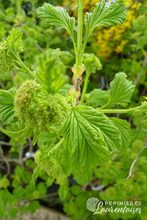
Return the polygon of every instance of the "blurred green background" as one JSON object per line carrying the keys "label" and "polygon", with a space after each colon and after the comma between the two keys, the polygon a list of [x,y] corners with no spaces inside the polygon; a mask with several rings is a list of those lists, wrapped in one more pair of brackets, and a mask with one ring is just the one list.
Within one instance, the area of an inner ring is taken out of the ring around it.
{"label": "blurred green background", "polygon": [[[48,178],[46,175],[39,177],[36,182],[30,181],[35,166],[34,155],[38,147],[37,145],[33,146],[31,137],[14,135],[8,137],[0,132],[0,219],[21,219],[21,215],[27,213],[34,212],[43,206],[63,213],[73,220],[114,219],[122,219],[147,220],[147,161],[146,159],[147,153],[146,149],[141,155],[137,163],[136,169],[131,179],[126,179],[129,173],[130,166],[142,148],[147,145],[147,128],[144,124],[144,120],[141,113],[135,113],[131,118],[127,115],[127,119],[132,125],[131,140],[115,162],[107,161],[104,166],[98,167],[95,178],[85,185],[80,185],[71,177],[69,177],[69,187],[65,189],[66,195],[63,196],[56,181],[49,187]],[[23,34],[23,51],[21,55],[22,60],[33,70],[37,71],[38,74],[42,74],[50,89],[52,89],[52,78],[57,89],[62,85],[64,90],[68,90],[72,74],[70,69],[74,62],[74,54],[71,41],[64,30],[49,26],[38,18],[35,10],[45,2],[66,7],[70,14],[77,16],[76,1],[60,0],[54,1],[34,0],[30,1],[26,0],[0,0],[0,40],[1,42],[6,39],[12,29],[16,26]],[[146,1],[129,0],[125,0],[127,11],[127,16],[126,20],[123,24],[108,28],[102,28],[92,35],[87,44],[86,52],[93,52],[99,57],[103,65],[103,69],[97,73],[91,75],[90,83],[88,89],[89,94],[87,98],[90,104],[95,107],[94,99],[98,96],[96,88],[109,89],[109,83],[117,72],[125,72],[129,79],[133,81],[137,89],[133,97],[134,106],[138,103],[142,101],[142,97],[147,94],[147,5]],[[85,203],[89,197],[95,197],[103,200],[142,201],[142,214],[127,214],[122,216],[122,214],[108,214],[104,216],[92,216],[90,212],[86,209]],[[0,89],[8,89],[14,86],[18,87],[27,77],[25,73],[10,63],[9,71],[3,60],[3,55],[0,43]],[[93,7],[99,0],[84,0],[84,7],[85,12]],[[61,57],[57,67],[56,61],[57,57]],[[12,124],[11,130],[15,129]],[[53,49],[60,48],[61,50],[54,50]]]}

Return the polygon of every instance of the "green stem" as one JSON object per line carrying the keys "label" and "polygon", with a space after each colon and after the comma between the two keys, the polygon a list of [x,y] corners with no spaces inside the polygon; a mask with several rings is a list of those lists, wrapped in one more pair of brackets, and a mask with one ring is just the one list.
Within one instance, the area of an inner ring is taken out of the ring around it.
{"label": "green stem", "polygon": [[18,66],[19,67],[23,68],[21,69],[23,70],[28,73],[28,74],[32,79],[37,80],[40,84],[41,82],[41,80],[29,69],[21,59],[18,54],[12,51],[14,58],[15,56],[16,61],[15,62]]}
{"label": "green stem", "polygon": [[132,177],[133,173],[133,169],[136,164],[138,161],[141,155],[146,148],[147,150],[147,145],[145,145],[139,152],[137,156],[131,165],[129,172],[129,174],[127,178],[127,179],[131,177]]}
{"label": "green stem", "polygon": [[88,37],[86,37],[84,38],[83,47],[83,54],[85,50],[85,48],[87,43]]}
{"label": "green stem", "polygon": [[107,103],[100,108],[100,109],[104,109],[110,107],[109,105],[110,105],[108,101]]}
{"label": "green stem", "polygon": [[75,56],[77,56],[77,47],[75,37],[74,39],[72,35],[70,35],[73,45]]}
{"label": "green stem", "polygon": [[30,77],[34,79],[35,79],[35,76],[31,70],[26,66],[17,53],[18,52],[12,51],[11,51],[15,59],[15,63],[19,66],[17,67],[20,67],[27,72]]}
{"label": "green stem", "polygon": [[84,85],[81,98],[80,103],[83,103],[85,98],[85,94],[86,94],[89,81],[90,73],[88,72],[86,72],[86,76],[84,81]]}
{"label": "green stem", "polygon": [[27,131],[27,128],[25,128],[21,130],[17,131],[13,131],[7,130],[2,127],[1,126],[0,124],[0,131],[8,136],[12,136],[11,135],[13,136],[18,135],[19,136]]}
{"label": "green stem", "polygon": [[97,109],[101,112],[111,114],[115,113],[119,113],[124,114],[129,113],[133,111],[132,109]]}
{"label": "green stem", "polygon": [[17,56],[17,62],[23,70],[25,70],[31,78],[35,79],[36,77],[33,73],[24,63],[19,56],[18,58]]}
{"label": "green stem", "polygon": [[100,108],[96,109],[99,110],[99,111],[107,114],[111,114],[116,113],[125,114],[135,112],[144,112],[145,111],[146,113],[146,109],[141,109],[140,106],[136,106],[138,107],[127,109],[104,109]]}
{"label": "green stem", "polygon": [[58,141],[60,142],[56,142],[58,143],[48,152],[51,153],[52,153],[58,149],[61,144],[63,144],[64,140],[64,138],[62,138]]}
{"label": "green stem", "polygon": [[79,67],[82,65],[83,53],[83,49],[82,51],[83,45],[83,5],[82,0],[78,0],[78,25],[77,40],[77,46],[76,61],[76,66]]}
{"label": "green stem", "polygon": [[16,10],[18,15],[21,15],[21,11],[22,1],[18,0],[16,2]]}

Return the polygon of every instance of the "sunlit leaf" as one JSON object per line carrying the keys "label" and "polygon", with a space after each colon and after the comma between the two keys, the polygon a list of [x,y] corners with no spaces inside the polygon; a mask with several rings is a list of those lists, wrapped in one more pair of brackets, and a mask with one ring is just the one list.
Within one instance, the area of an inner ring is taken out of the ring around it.
{"label": "sunlit leaf", "polygon": [[110,151],[116,150],[119,146],[119,144],[120,138],[118,129],[115,126],[110,119],[105,116],[104,114],[97,111],[90,107],[84,106],[78,106],[74,108],[73,108],[70,113],[64,127],[65,139],[66,146],[69,148],[73,155],[72,157],[74,157],[77,164],[84,166],[85,164],[89,164],[93,163],[94,164],[104,159],[106,155],[108,155]]}
{"label": "sunlit leaf", "polygon": [[87,36],[92,33],[92,32],[96,27],[105,26],[110,26],[120,24],[124,21],[125,17],[125,7],[122,1],[123,0],[117,0],[113,3],[109,4],[111,3],[106,2],[106,0],[102,0],[100,3],[98,3],[92,13],[87,13],[85,18],[86,32],[86,36]]}
{"label": "sunlit leaf", "polygon": [[60,7],[56,7],[48,3],[46,3],[36,11],[39,16],[40,17],[44,19],[51,25],[55,25],[59,27],[65,28],[70,35],[71,35],[73,39],[74,37],[75,20],[72,16],[71,18],[68,13],[64,8]]}
{"label": "sunlit leaf", "polygon": [[132,95],[134,91],[135,87],[132,82],[126,79],[127,75],[125,73],[121,72],[116,74],[114,79],[110,84],[110,94],[108,102],[111,105],[117,105],[126,106],[131,100]]}

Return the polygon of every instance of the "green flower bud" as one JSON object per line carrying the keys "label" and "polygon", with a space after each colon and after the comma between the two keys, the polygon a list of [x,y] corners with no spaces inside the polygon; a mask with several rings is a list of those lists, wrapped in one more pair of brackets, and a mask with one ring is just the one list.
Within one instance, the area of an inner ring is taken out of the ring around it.
{"label": "green flower bud", "polygon": [[51,133],[57,130],[57,128],[61,127],[61,125],[63,122],[65,115],[65,113],[66,109],[65,109],[63,104],[62,104],[60,99],[59,96],[48,94],[45,99],[38,100],[38,105],[37,103],[36,109],[34,113],[34,116],[37,122],[37,126],[39,129],[40,130],[48,131]]}
{"label": "green flower bud", "polygon": [[38,132],[47,132],[52,133],[57,132],[59,128],[61,128],[62,125],[68,109],[68,105],[66,99],[60,95],[54,95],[46,93],[39,84],[32,80],[29,80],[25,82],[24,83],[19,89],[15,99],[15,110],[18,117],[25,125],[31,127],[35,130],[37,129]]}
{"label": "green flower bud", "polygon": [[35,157],[34,160],[35,158],[35,163],[38,164],[39,164],[39,163],[41,159],[41,152],[39,150],[35,153]]}
{"label": "green flower bud", "polygon": [[32,80],[26,80],[19,89],[15,98],[15,106],[16,114],[21,121],[26,122],[32,121],[35,118],[32,118],[34,113],[34,105],[36,101],[35,101],[40,94],[41,92],[41,86],[34,81]]}
{"label": "green flower bud", "polygon": [[37,164],[37,168],[39,168],[39,170],[46,172],[47,175],[51,178],[56,179],[59,184],[60,181],[60,184],[65,184],[66,179],[67,181],[67,176],[65,175],[65,171],[61,165],[53,152],[51,153],[49,153],[48,148],[42,149],[41,149],[35,153],[35,163]]}

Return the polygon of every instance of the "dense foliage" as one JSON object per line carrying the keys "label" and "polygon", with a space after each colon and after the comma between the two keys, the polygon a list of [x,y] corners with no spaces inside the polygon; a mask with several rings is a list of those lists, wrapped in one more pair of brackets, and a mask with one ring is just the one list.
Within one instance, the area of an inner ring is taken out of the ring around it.
{"label": "dense foliage", "polygon": [[[98,1],[84,1],[84,12],[82,1],[51,1],[47,4],[42,1],[9,0],[0,2],[0,132],[0,219],[12,219],[26,212],[33,212],[41,205],[45,203],[49,206],[54,208],[62,205],[64,211],[72,220],[105,219],[146,219],[147,210],[146,206],[147,200],[146,196],[147,188],[146,156],[147,140],[147,99],[146,94],[147,82],[146,78],[147,64],[147,32],[146,28],[147,18],[147,6],[145,1],[123,1],[119,0],[108,2],[104,0]],[[93,197],[97,198],[102,201],[142,201],[142,213],[108,213],[104,215],[95,215],[86,208],[86,201]]]}

